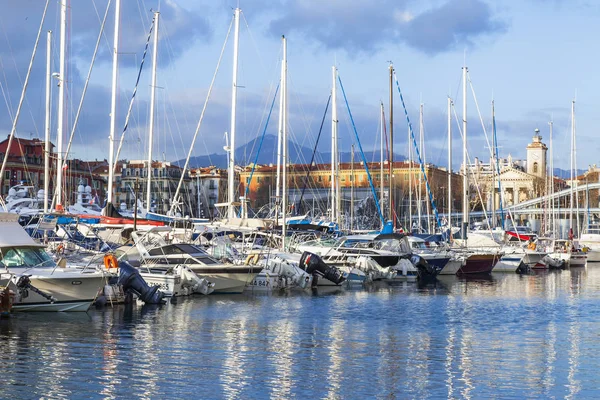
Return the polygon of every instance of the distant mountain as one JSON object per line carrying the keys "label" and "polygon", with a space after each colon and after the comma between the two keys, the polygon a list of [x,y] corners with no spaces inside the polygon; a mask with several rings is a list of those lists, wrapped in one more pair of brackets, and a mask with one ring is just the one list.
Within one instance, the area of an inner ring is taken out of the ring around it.
{"label": "distant mountain", "polygon": [[[569,170],[565,170],[558,168],[554,168],[554,176],[563,179],[570,179],[571,175],[571,171]],[[578,176],[583,174],[583,173],[587,171],[586,169],[578,169],[574,171],[574,176]]]}
{"label": "distant mountain", "polygon": [[[235,153],[236,164],[241,165],[246,165],[254,162],[260,143],[260,137],[258,137],[236,148]],[[215,153],[190,158],[190,168],[194,168],[213,165],[219,168],[227,168],[227,156],[224,151],[223,153]],[[265,135],[258,159],[258,164],[265,164],[276,163],[277,151],[277,136],[273,135]],[[305,164],[310,162],[313,152],[312,148],[304,147],[297,144],[292,141],[288,141],[289,159],[291,163],[298,163]],[[328,163],[331,158],[331,152],[322,153],[317,151],[315,155],[315,163]],[[368,162],[380,160],[379,152],[367,151],[364,155]],[[340,152],[340,162],[351,162],[351,152]],[[403,155],[395,154],[394,161],[402,161],[407,159]],[[359,163],[362,159],[359,152],[355,150],[355,162]],[[177,165],[183,166],[186,160],[184,159],[173,162]]]}

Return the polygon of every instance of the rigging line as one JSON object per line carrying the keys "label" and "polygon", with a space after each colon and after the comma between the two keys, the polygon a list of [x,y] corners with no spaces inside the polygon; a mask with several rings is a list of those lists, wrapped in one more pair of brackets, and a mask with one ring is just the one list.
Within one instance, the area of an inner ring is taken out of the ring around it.
{"label": "rigging line", "polygon": [[[98,9],[96,5],[96,1],[94,0],[92,0],[92,4],[98,20],[98,22],[101,22],[100,15],[98,11]],[[110,48],[111,47],[105,32],[102,30],[101,29],[101,34],[105,41],[107,46],[107,48]],[[107,9],[109,8],[111,1],[111,0],[108,1]]]}
{"label": "rigging line", "polygon": [[490,151],[490,156],[494,157],[493,156],[493,149],[490,143],[481,112],[479,106],[471,79],[469,71],[467,71],[467,76],[473,96],[480,120],[486,141],[488,148]]}
{"label": "rigging line", "polygon": [[380,207],[379,202],[375,188],[373,184],[367,161],[364,154],[361,143],[359,139],[353,117],[351,113],[349,105],[341,79],[338,73],[338,78],[344,99],[347,106],[348,113],[353,127],[357,142],[362,158],[365,164],[365,168],[374,199],[376,206],[382,225],[385,225],[385,221]]}
{"label": "rigging line", "polygon": [[[93,68],[104,29],[108,14],[111,2],[111,0],[108,0],[108,2],[97,40],[94,50],[90,66],[85,83],[83,89],[82,94],[73,124],[63,161],[66,162],[70,152],[71,146],[75,133],[81,112],[83,104],[87,91]],[[60,167],[62,168],[62,164]]]}
{"label": "rigging line", "polygon": [[[272,109],[267,114],[267,110],[269,107],[269,99],[271,95],[273,88],[273,84],[271,84],[269,88],[268,97],[265,98],[265,102],[263,111],[261,117],[260,124],[258,128],[263,125],[265,115],[267,115],[267,126],[268,124],[268,120],[270,117]],[[254,153],[254,150],[257,144],[257,140],[258,136],[252,141],[252,146],[250,150],[250,155]],[[277,94],[280,83],[278,82],[275,89]],[[244,158],[244,163],[247,163],[250,159]],[[264,137],[266,130],[266,125],[262,135]],[[256,162],[259,160],[257,158]]]}
{"label": "rigging line", "polygon": [[[9,103],[9,99],[5,90],[4,91],[4,86],[2,83],[2,81],[0,81],[0,90],[4,99],[8,114],[11,121],[13,120],[13,115],[11,107]],[[3,68],[1,62],[0,63],[0,68]]]}
{"label": "rigging line", "polygon": [[[469,151],[467,149],[467,165],[464,165],[464,169],[463,173],[469,175],[474,183],[476,180],[475,173],[472,168],[467,167],[471,160]],[[485,221],[489,226],[489,219],[486,207],[485,207],[479,186],[480,185],[475,185],[484,215]],[[462,140],[464,140],[464,136],[455,107],[453,106],[455,120],[458,126],[459,133],[460,133]],[[490,232],[491,237],[493,240],[493,233]],[[463,199],[463,201],[469,201],[469,199]],[[472,208],[471,211],[474,211],[474,208]]]}
{"label": "rigging line", "polygon": [[[252,166],[252,170],[248,178],[248,182],[246,184],[246,189],[244,195],[247,200],[250,190],[250,184],[252,181],[252,176],[254,175],[254,171],[258,162],[258,157],[260,154],[260,150],[264,141],[266,132],[269,125],[269,121],[271,120],[271,114],[275,105],[275,101],[277,98],[277,92],[279,92],[279,86],[278,84],[273,97],[273,101],[271,104],[271,108],[267,117],[267,121],[265,123],[265,128],[262,135],[258,149],[256,152],[256,157]],[[241,209],[239,212],[241,217]]]}
{"label": "rigging line", "polygon": [[281,86],[278,84],[275,91],[268,116],[267,117],[262,136],[258,148],[256,155],[248,181],[246,185],[245,196],[247,200],[249,192],[250,185],[258,160],[268,126],[274,106],[277,96],[278,91]]}
{"label": "rigging line", "polygon": [[182,174],[180,179],[173,199],[176,200],[180,190],[186,172],[189,165],[189,160],[191,156],[193,149],[204,118],[207,107],[213,88],[217,75],[231,30],[233,23],[235,17],[233,17],[230,24],[219,58],[217,64],[207,95],[194,135],[188,154],[186,161],[182,170]]}
{"label": "rigging line", "polygon": [[3,92],[5,100],[11,121],[12,121],[13,117],[13,105],[10,97],[8,91],[8,81],[6,73],[6,69],[3,63],[1,55],[0,58],[0,70],[2,70],[3,77],[4,79],[5,85],[7,88],[6,93],[5,95],[3,90]]}
{"label": "rigging line", "polygon": [[302,204],[305,191],[309,178],[310,172],[312,171],[312,167],[315,157],[316,151],[318,144],[322,131],[326,117],[329,106],[331,99],[331,93],[328,98],[326,106],[321,123],[317,138],[314,146],[312,155],[310,163],[308,164],[308,168],[305,180],[304,181],[302,191],[300,197],[299,204],[298,213],[301,213],[303,205]]}
{"label": "rigging line", "polygon": [[430,202],[433,209],[437,224],[439,229],[441,230],[442,226],[441,222],[430,185],[421,156],[412,127],[405,104],[403,96],[400,88],[398,79],[396,74],[394,70],[394,78],[396,83],[400,98],[404,111],[414,148],[415,148],[415,153],[418,158],[422,175],[423,175],[429,197]]}
{"label": "rigging line", "polygon": [[[15,69],[19,83],[23,85],[22,79],[19,70],[15,56],[6,31],[4,28],[4,23],[0,18],[0,26],[3,31],[5,37],[7,42]],[[36,133],[37,137],[39,137],[39,132],[37,128],[36,120],[33,115],[32,108],[27,97],[23,100],[25,101],[30,116]],[[40,35],[43,23],[45,19],[47,9],[48,5],[48,1],[43,13],[42,20],[42,25],[40,25],[40,31],[38,32],[38,36],[36,40],[36,46],[39,39],[39,35]]]}
{"label": "rigging line", "polygon": [[0,169],[0,187],[2,187],[2,181],[4,178],[4,174],[13,139],[16,131],[16,128],[25,96],[34,61],[42,30],[48,7],[50,0],[47,0],[44,9],[31,58],[30,61],[18,106],[16,112],[8,142],[6,155],[3,160],[2,165]]}
{"label": "rigging line", "polygon": [[[125,134],[127,130],[131,113],[133,106],[139,83],[143,68],[147,52],[151,38],[152,32],[155,26],[154,19],[150,27],[147,39],[139,70],[127,113],[123,130],[121,136],[119,144],[114,160],[118,161],[120,153],[123,143]],[[114,162],[113,171],[116,172],[118,162]]]}

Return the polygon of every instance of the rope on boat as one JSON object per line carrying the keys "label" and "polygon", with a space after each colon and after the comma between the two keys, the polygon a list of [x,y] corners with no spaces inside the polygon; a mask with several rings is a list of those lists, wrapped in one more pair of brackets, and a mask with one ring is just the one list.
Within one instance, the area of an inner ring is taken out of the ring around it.
{"label": "rope on boat", "polygon": [[427,175],[425,171],[425,167],[422,161],[420,152],[416,140],[412,126],[403,97],[396,74],[394,69],[394,78],[396,83],[400,98],[408,125],[409,130],[413,144],[420,166],[421,172],[424,178],[427,190],[431,205],[433,209],[437,224],[439,229],[442,230],[442,226],[438,211],[433,196],[430,185]]}
{"label": "rope on boat", "polygon": [[[373,183],[366,158],[364,153],[362,147],[355,124],[345,92],[340,76],[338,74],[338,79],[347,108],[348,112],[351,122],[356,138],[360,153],[363,160],[369,183],[380,219],[383,227],[385,224],[385,222],[380,206],[376,190]],[[437,216],[437,209],[436,214]]]}

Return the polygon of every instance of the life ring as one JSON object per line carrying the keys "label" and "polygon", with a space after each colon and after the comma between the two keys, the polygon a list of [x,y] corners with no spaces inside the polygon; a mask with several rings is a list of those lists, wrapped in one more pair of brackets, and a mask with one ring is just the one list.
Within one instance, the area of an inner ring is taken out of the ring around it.
{"label": "life ring", "polygon": [[117,268],[118,266],[118,260],[116,256],[112,254],[106,254],[104,257],[104,264],[106,269],[110,269]]}
{"label": "life ring", "polygon": [[64,246],[62,243],[58,245],[56,249],[56,253],[59,254],[64,254]]}

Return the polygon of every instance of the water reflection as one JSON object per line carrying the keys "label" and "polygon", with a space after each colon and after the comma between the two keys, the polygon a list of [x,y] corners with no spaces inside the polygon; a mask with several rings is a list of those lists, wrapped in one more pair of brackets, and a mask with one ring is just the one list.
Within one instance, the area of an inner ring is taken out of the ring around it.
{"label": "water reflection", "polygon": [[365,289],[324,288],[298,293],[258,295],[192,297],[158,307],[122,306],[91,311],[87,314],[15,314],[10,320],[0,320],[0,373],[3,377],[2,397],[64,398],[81,397],[124,398],[134,397],[217,398],[381,398],[596,397],[600,382],[596,374],[600,364],[595,326],[600,310],[600,270],[588,267],[530,275],[496,274],[486,277],[443,277],[428,285],[376,283]]}

